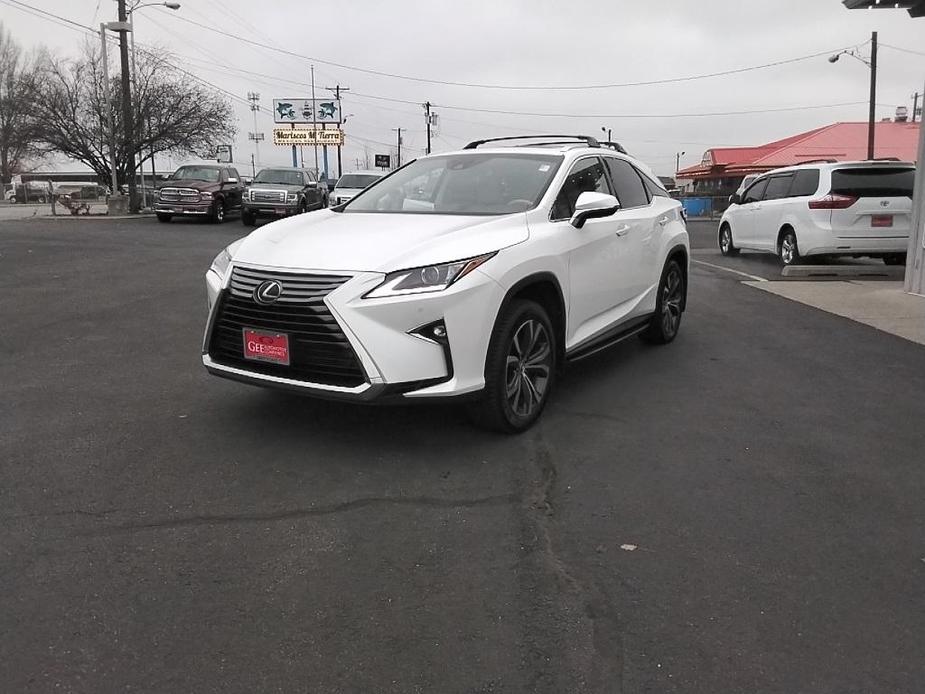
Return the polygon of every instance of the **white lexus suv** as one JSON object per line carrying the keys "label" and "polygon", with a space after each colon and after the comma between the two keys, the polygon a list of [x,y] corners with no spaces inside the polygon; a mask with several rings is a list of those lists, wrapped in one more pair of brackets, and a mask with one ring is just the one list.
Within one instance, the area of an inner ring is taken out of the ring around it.
{"label": "white lexus suv", "polygon": [[419,158],[382,179],[343,205],[274,222],[231,244],[216,257],[206,275],[210,311],[202,349],[203,363],[212,374],[256,385],[288,389],[315,396],[359,401],[449,399],[463,396],[478,424],[511,433],[526,429],[541,415],[561,366],[635,334],[653,343],[669,343],[677,335],[688,292],[689,242],[680,204],[669,197],[648,167],[585,136],[524,137],[474,141],[461,151]]}
{"label": "white lexus suv", "polygon": [[796,263],[809,256],[868,256],[882,258],[887,265],[904,264],[911,225],[912,195],[915,170],[913,163],[875,160],[871,161],[809,164],[778,169],[758,177],[740,194],[732,196],[730,206],[721,218],[718,234],[718,244],[722,255],[736,255],[740,249],[763,251],[777,254],[785,266]]}

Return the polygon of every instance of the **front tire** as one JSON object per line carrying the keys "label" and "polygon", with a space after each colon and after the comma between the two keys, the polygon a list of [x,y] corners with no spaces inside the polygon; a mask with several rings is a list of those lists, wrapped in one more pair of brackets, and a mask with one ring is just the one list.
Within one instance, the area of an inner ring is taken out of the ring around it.
{"label": "front tire", "polygon": [[795,232],[791,229],[787,229],[782,235],[778,247],[779,253],[779,257],[784,266],[794,265],[799,263],[802,258],[800,254],[797,240]]}
{"label": "front tire", "polygon": [[242,211],[241,219],[243,224],[246,226],[251,227],[255,226],[256,222],[256,218],[254,214],[246,211]]}
{"label": "front tire", "polygon": [[883,259],[884,263],[889,266],[897,266],[906,264],[906,253],[900,253],[898,254],[892,254],[884,256]]}
{"label": "front tire", "polygon": [[469,413],[474,422],[482,427],[506,433],[518,433],[526,430],[534,424],[544,409],[555,380],[557,361],[557,350],[555,332],[546,310],[536,302],[519,299],[512,302],[497,320],[486,357],[485,372],[485,387],[481,399],[470,406]]}
{"label": "front tire", "polygon": [[161,213],[157,213],[156,216],[159,222],[164,223],[169,223],[172,219],[172,215],[168,214]]}
{"label": "front tire", "polygon": [[734,246],[731,228],[726,222],[720,227],[718,241],[720,251],[723,256],[735,256],[739,254],[739,249]]}
{"label": "front tire", "polygon": [[213,203],[213,207],[210,216],[210,221],[215,224],[222,224],[225,220],[226,212],[223,200],[219,199]]}
{"label": "front tire", "polygon": [[672,259],[668,261],[664,267],[658,290],[656,310],[650,321],[649,325],[640,336],[643,340],[652,344],[667,344],[674,340],[679,330],[686,296],[686,279],[681,267],[677,260]]}

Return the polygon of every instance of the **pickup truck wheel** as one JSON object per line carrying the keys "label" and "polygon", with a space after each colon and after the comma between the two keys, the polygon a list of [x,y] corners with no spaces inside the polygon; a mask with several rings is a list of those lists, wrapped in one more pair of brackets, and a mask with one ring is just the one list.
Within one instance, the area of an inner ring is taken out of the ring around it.
{"label": "pickup truck wheel", "polygon": [[250,227],[255,226],[256,222],[256,217],[251,213],[245,210],[241,213],[241,219],[243,224]]}
{"label": "pickup truck wheel", "polygon": [[157,213],[156,215],[159,222],[164,223],[168,223],[172,220],[172,215],[168,214],[161,213]]}
{"label": "pickup truck wheel", "polygon": [[225,220],[225,210],[224,201],[218,198],[213,204],[213,206],[210,217],[211,221],[216,224],[222,224]]}
{"label": "pickup truck wheel", "polygon": [[302,214],[306,212],[307,210],[307,203],[304,198],[303,198],[299,204],[297,214]]}

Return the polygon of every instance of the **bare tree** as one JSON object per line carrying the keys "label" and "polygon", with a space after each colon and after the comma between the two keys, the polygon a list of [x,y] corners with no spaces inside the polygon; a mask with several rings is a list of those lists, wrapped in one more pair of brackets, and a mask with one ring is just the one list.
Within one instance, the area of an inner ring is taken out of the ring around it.
{"label": "bare tree", "polygon": [[39,157],[41,153],[37,146],[37,110],[35,100],[37,94],[39,53],[24,54],[20,46],[12,38],[8,31],[0,21],[0,182],[8,182],[12,175],[23,171],[28,160]]}
{"label": "bare tree", "polygon": [[233,132],[233,113],[229,103],[218,93],[195,80],[165,57],[146,51],[139,51],[136,58],[135,86],[132,96],[134,142],[132,152],[125,149],[124,124],[121,108],[121,83],[118,73],[110,78],[110,103],[105,102],[100,51],[89,41],[78,60],[47,59],[44,64],[44,76],[41,92],[42,124],[40,138],[47,148],[86,164],[105,182],[111,179],[108,143],[109,122],[115,123],[116,146],[115,161],[117,180],[120,185],[143,163],[157,154],[212,156],[217,142],[227,139]]}

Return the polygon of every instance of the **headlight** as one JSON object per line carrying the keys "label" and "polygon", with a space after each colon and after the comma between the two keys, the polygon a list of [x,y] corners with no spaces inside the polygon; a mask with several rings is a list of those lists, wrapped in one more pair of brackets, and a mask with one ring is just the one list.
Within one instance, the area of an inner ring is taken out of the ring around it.
{"label": "headlight", "polygon": [[211,200],[212,198],[212,193],[210,192],[200,192],[200,200]]}
{"label": "headlight", "polygon": [[245,200],[252,201],[252,192],[249,188],[244,191],[243,195],[243,199]]}
{"label": "headlight", "polygon": [[298,197],[298,195],[294,193],[288,193],[286,197],[288,203],[293,203],[297,201]]}
{"label": "headlight", "polygon": [[495,252],[469,259],[442,264],[422,267],[390,273],[381,284],[366,294],[363,298],[377,298],[443,291],[451,285],[472,271],[495,255]]}
{"label": "headlight", "polygon": [[212,262],[210,269],[223,278],[231,262],[231,255],[228,248],[225,248],[216,256]]}

